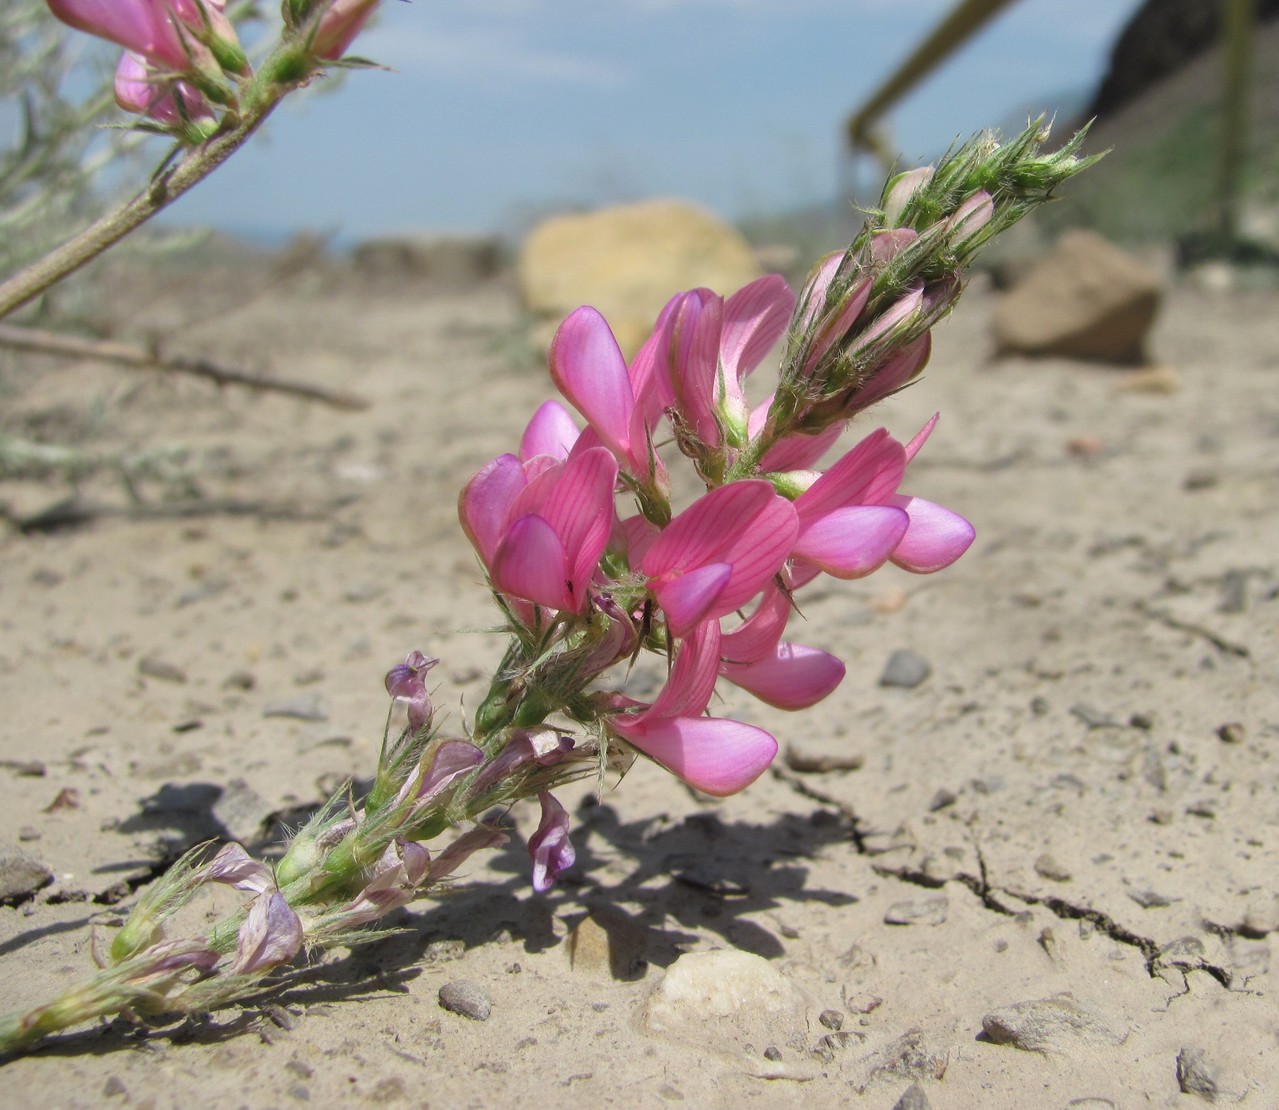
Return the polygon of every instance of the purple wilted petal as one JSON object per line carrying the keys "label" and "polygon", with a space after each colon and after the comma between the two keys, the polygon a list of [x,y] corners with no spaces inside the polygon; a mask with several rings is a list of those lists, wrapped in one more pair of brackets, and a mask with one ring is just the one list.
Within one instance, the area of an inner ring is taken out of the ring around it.
{"label": "purple wilted petal", "polygon": [[434,858],[430,868],[430,877],[432,881],[444,878],[461,866],[474,852],[501,846],[510,839],[500,829],[485,825],[478,825],[461,835]]}
{"label": "purple wilted petal", "polygon": [[204,877],[206,881],[225,883],[238,889],[259,894],[274,888],[274,880],[271,870],[262,862],[252,858],[239,843],[227,843],[206,867]]}
{"label": "purple wilted petal", "polygon": [[409,653],[404,663],[391,669],[385,677],[386,689],[392,698],[406,703],[410,727],[416,731],[430,724],[433,710],[430,697],[425,684],[425,676],[439,661],[416,650]]}
{"label": "purple wilted petal", "polygon": [[534,889],[540,893],[553,886],[559,875],[574,863],[577,855],[569,837],[569,819],[566,809],[548,792],[541,792],[538,797],[541,804],[541,819],[537,830],[527,843],[532,863],[532,881]]}
{"label": "purple wilted petal", "polygon": [[230,969],[232,975],[242,975],[263,972],[293,959],[301,948],[304,938],[304,930],[301,920],[281,892],[273,891],[258,896],[251,904],[246,918],[239,931],[236,957]]}
{"label": "purple wilted petal", "polygon": [[211,971],[221,958],[219,953],[192,940],[179,940],[162,943],[151,947],[146,953],[149,961],[139,976],[144,975],[166,974],[186,968],[193,967],[202,972]]}
{"label": "purple wilted petal", "polygon": [[542,766],[550,766],[562,760],[575,746],[571,736],[551,728],[539,728],[530,730],[521,729],[514,731],[502,751],[484,767],[477,777],[472,788],[475,796],[479,796],[520,768],[532,763]]}
{"label": "purple wilted petal", "polygon": [[483,761],[483,752],[473,744],[460,740],[445,740],[429,750],[424,760],[420,779],[411,775],[401,789],[397,801],[402,801],[409,797],[415,798],[415,809],[420,809],[442,794],[458,777],[470,771]]}
{"label": "purple wilted petal", "polygon": [[805,709],[822,700],[836,688],[845,675],[845,665],[836,656],[814,648],[786,642],[777,644],[772,655],[748,664],[726,662],[720,665],[720,674],[768,704],[787,710]]}
{"label": "purple wilted petal", "polygon": [[428,874],[431,862],[429,852],[421,844],[397,839],[388,844],[377,866],[374,876],[360,893],[344,910],[343,923],[348,926],[358,926],[377,920],[393,910],[407,904],[416,896],[418,887]]}

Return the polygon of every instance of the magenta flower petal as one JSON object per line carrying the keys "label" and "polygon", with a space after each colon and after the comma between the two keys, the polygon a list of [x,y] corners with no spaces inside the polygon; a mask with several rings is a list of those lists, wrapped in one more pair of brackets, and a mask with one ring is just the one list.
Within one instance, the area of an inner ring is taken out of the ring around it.
{"label": "magenta flower petal", "polygon": [[512,505],[528,483],[524,467],[514,454],[504,454],[483,467],[465,486],[459,498],[459,516],[464,530],[486,566],[490,567],[505,530],[508,514]]}
{"label": "magenta flower petal", "polygon": [[542,792],[538,794],[541,807],[541,818],[538,829],[527,843],[532,863],[532,881],[534,889],[540,893],[549,889],[563,871],[572,866],[576,857],[575,849],[569,837],[569,817],[562,805],[548,792]]}
{"label": "magenta flower petal", "polygon": [[749,284],[727,299],[724,305],[722,331],[720,343],[720,361],[727,380],[739,382],[754,370],[784,332],[794,307],[795,297],[785,279],[778,275],[768,275]]}
{"label": "magenta flower petal", "polygon": [[714,447],[720,444],[720,432],[716,414],[715,395],[723,311],[723,300],[706,290],[697,289],[682,295],[679,306],[670,319],[667,371],[672,392],[683,422],[708,446]]}
{"label": "magenta flower petal", "polygon": [[667,682],[652,705],[633,721],[642,721],[662,717],[696,717],[704,712],[713,693],[720,654],[721,635],[717,622],[707,621],[695,628],[679,647]]}
{"label": "magenta flower petal", "polygon": [[697,624],[704,621],[711,609],[722,596],[733,575],[733,567],[726,563],[711,563],[671,579],[652,583],[653,594],[664,614],[671,635],[678,638],[686,636]]}
{"label": "magenta flower petal", "polygon": [[931,573],[948,566],[955,561],[968,549],[975,537],[975,529],[966,519],[950,510],[925,499],[898,495],[891,500],[893,504],[905,510],[909,517],[909,526],[892,554],[892,561],[902,568],[915,573]]}
{"label": "magenta flower petal", "polygon": [[907,462],[912,461],[926,442],[939,420],[941,413],[936,413],[930,418],[916,435],[905,447]]}
{"label": "magenta flower petal", "polygon": [[870,434],[837,461],[796,500],[795,505],[802,529],[824,514],[836,509],[854,505],[882,504],[895,493],[904,474],[906,462],[904,448],[881,427]]}
{"label": "magenta flower petal", "polygon": [[740,625],[722,635],[720,653],[725,660],[742,664],[753,663],[773,653],[784,631],[792,609],[791,597],[775,586],[769,586],[755,611]]}
{"label": "magenta flower petal", "polygon": [[595,429],[604,443],[623,461],[630,455],[629,435],[634,407],[634,398],[625,360],[607,323],[598,311],[589,307],[582,307],[570,314],[559,327],[549,351],[550,373],[558,389]]}
{"label": "magenta flower petal", "polygon": [[660,718],[632,729],[619,717],[611,720],[610,725],[630,743],[694,788],[715,796],[726,796],[740,791],[756,779],[770,765],[777,752],[777,740],[761,729],[733,720],[697,717]]}
{"label": "magenta flower petal", "polygon": [[734,572],[712,609],[713,615],[720,616],[737,609],[759,592],[782,565],[798,532],[798,519],[791,503],[777,495],[770,484],[761,480],[737,481],[710,491],[674,518],[644,555],[640,568],[647,577],[667,581],[710,563],[730,563]]}
{"label": "magenta flower petal", "polygon": [[519,458],[526,463],[537,455],[549,456],[561,461],[567,459],[580,434],[568,411],[556,401],[550,400],[540,406],[528,424],[520,443]]}
{"label": "magenta flower petal", "polygon": [[576,609],[575,599],[569,592],[570,571],[564,544],[555,530],[545,519],[535,514],[526,514],[512,523],[500,543],[491,565],[491,581],[496,590],[554,609]]}
{"label": "magenta flower petal", "polygon": [[609,540],[614,525],[614,488],[618,473],[618,462],[607,449],[599,447],[573,457],[559,471],[541,509],[541,514],[561,539],[569,561],[564,587],[576,603],[569,607],[579,613],[585,602],[586,590]]}
{"label": "magenta flower petal", "polygon": [[910,518],[904,510],[895,506],[851,506],[831,511],[804,528],[795,544],[794,555],[816,565],[836,578],[849,579],[862,577],[874,571],[892,556],[908,529]]}
{"label": "magenta flower petal", "polygon": [[845,673],[845,665],[836,656],[818,649],[796,644],[781,642],[769,657],[747,664],[725,662],[721,664],[720,674],[766,703],[785,710],[796,710],[810,707],[828,696],[841,682]]}
{"label": "magenta flower petal", "polygon": [[[783,438],[767,450],[759,462],[763,472],[781,472],[808,469],[818,462],[842,435],[847,425],[842,422],[837,422],[816,435],[794,435]],[[764,426],[761,419],[760,427]]]}

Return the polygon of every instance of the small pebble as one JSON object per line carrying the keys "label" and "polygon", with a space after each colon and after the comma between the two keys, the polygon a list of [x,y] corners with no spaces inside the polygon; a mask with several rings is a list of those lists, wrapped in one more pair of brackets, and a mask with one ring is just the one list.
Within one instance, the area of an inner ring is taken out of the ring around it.
{"label": "small pebble", "polygon": [[491,1015],[491,1003],[487,994],[479,985],[467,980],[455,980],[443,985],[439,990],[439,1004],[445,1009],[476,1021],[486,1021]]}
{"label": "small pebble", "polygon": [[832,1009],[826,1009],[821,1012],[818,1019],[820,1024],[826,1028],[835,1031],[842,1029],[844,1015],[840,1011]]}
{"label": "small pebble", "polygon": [[931,1105],[924,1090],[917,1082],[906,1089],[894,1105],[893,1110],[931,1110]]}
{"label": "small pebble", "polygon": [[290,699],[284,699],[271,702],[264,707],[263,717],[281,717],[307,721],[327,721],[327,714],[323,708],[318,693]]}
{"label": "small pebble", "polygon": [[172,663],[154,656],[145,656],[138,662],[138,670],[142,675],[160,680],[180,684],[185,683],[189,680],[184,670]]}
{"label": "small pebble", "polygon": [[880,685],[886,687],[913,688],[922,684],[932,673],[931,665],[925,659],[913,652],[905,649],[900,649],[893,652],[889,658],[879,680]]}
{"label": "small pebble", "polygon": [[958,796],[955,792],[945,788],[941,788],[934,795],[929,804],[928,808],[930,812],[936,812],[952,805],[958,800]]}
{"label": "small pebble", "polygon": [[1196,1096],[1210,1103],[1217,1101],[1219,1093],[1218,1084],[1207,1063],[1203,1050],[1192,1046],[1185,1046],[1179,1051],[1176,1061],[1176,1074],[1179,1087],[1182,1093]]}
{"label": "small pebble", "polygon": [[34,896],[36,892],[53,882],[54,876],[49,868],[16,847],[0,845],[0,904],[16,905]]}
{"label": "small pebble", "polygon": [[892,925],[922,925],[935,926],[943,924],[947,920],[948,906],[948,899],[943,895],[925,898],[904,900],[893,904],[884,915],[884,923]]}
{"label": "small pebble", "polygon": [[1217,736],[1223,743],[1232,744],[1239,744],[1243,742],[1246,736],[1244,725],[1238,722],[1231,722],[1220,725],[1217,731]]}
{"label": "small pebble", "polygon": [[107,1097],[127,1096],[127,1086],[118,1076],[112,1075],[107,1080],[103,1088],[103,1095]]}
{"label": "small pebble", "polygon": [[1180,900],[1147,888],[1140,890],[1131,890],[1127,892],[1129,897],[1140,906],[1145,909],[1164,908]]}
{"label": "small pebble", "polygon": [[769,1046],[764,1050],[763,1054],[765,1058],[774,1061],[782,1060],[782,1053],[776,1046]]}
{"label": "small pebble", "polygon": [[1034,870],[1042,878],[1057,882],[1068,882],[1072,880],[1073,876],[1070,870],[1049,853],[1043,853],[1034,861]]}

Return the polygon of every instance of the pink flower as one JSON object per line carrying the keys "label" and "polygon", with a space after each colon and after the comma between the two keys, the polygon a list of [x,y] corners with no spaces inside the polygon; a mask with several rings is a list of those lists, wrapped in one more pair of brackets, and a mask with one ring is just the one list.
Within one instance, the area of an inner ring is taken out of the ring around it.
{"label": "pink flower", "polygon": [[614,517],[613,498],[618,466],[610,451],[598,446],[578,453],[562,463],[540,454],[526,463],[513,455],[504,455],[481,470],[463,490],[459,508],[463,527],[488,568],[493,587],[500,592],[554,609],[580,613],[586,609],[589,585],[612,532]]}
{"label": "pink flower", "polygon": [[125,51],[117,68],[114,86],[116,102],[124,110],[149,117],[164,124],[177,125],[189,120],[210,120],[215,116],[206,99],[186,81],[159,79],[147,65],[145,58],[138,54]]}
{"label": "pink flower", "polygon": [[[720,797],[734,793],[752,783],[771,763],[777,752],[777,741],[765,731],[738,721],[703,717],[716,681],[721,636],[717,622],[710,621],[700,624],[679,647],[668,681],[654,702],[637,713],[619,712],[606,718],[609,729],[699,791]],[[638,704],[615,695],[613,705],[620,710],[632,709]]]}
{"label": "pink flower", "polygon": [[671,636],[684,637],[698,624],[730,613],[754,597],[781,568],[798,534],[798,521],[794,507],[763,480],[738,481],[711,490],[674,518],[643,554],[639,567],[649,580],[649,588],[664,613]]}
{"label": "pink flower", "polygon": [[865,576],[888,560],[914,573],[929,573],[949,565],[962,555],[974,539],[974,529],[963,517],[926,500],[897,494],[908,461],[919,451],[936,421],[935,416],[905,448],[882,429],[870,434],[818,478],[794,503],[801,527],[794,549],[795,561],[794,586],[804,585],[821,570],[841,579]]}
{"label": "pink flower", "polygon": [[576,853],[569,837],[569,818],[564,808],[549,792],[543,791],[538,795],[541,806],[541,817],[538,829],[528,841],[528,848],[532,864],[532,882],[535,890],[541,894],[553,886],[559,875],[575,862]]}
{"label": "pink flower", "polygon": [[221,849],[205,869],[203,878],[207,881],[224,883],[241,890],[260,894],[275,888],[275,879],[269,867],[263,862],[253,859],[239,843],[228,843]]}
{"label": "pink flower", "polygon": [[236,43],[234,29],[223,13],[226,0],[48,0],[50,9],[56,17],[75,28],[108,40],[140,56],[157,69],[176,74],[192,70],[199,40],[212,36],[228,43]]}
{"label": "pink flower", "polygon": [[317,57],[334,60],[340,58],[360,32],[381,0],[333,0],[322,16],[312,46]]}
{"label": "pink flower", "polygon": [[787,710],[807,708],[822,700],[838,686],[845,674],[845,665],[836,656],[818,649],[780,641],[793,607],[789,594],[771,583],[755,611],[736,628],[721,636],[719,674],[768,704]]}
{"label": "pink flower", "polygon": [[597,310],[584,306],[571,313],[560,326],[549,350],[549,369],[556,386],[587,421],[594,436],[611,451],[622,466],[642,482],[664,485],[665,471],[652,446],[653,436],[664,403],[655,388],[654,376],[658,331],[646,342],[628,368],[611,329]]}

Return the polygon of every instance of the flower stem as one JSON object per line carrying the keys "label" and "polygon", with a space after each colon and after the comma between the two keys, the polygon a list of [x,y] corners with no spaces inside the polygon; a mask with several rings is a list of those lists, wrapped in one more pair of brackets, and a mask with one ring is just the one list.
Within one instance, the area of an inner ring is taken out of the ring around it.
{"label": "flower stem", "polygon": [[76,236],[0,284],[0,319],[16,310],[97,257],[158,213],[216,169],[253,135],[278,103],[281,96],[260,99],[232,126],[191,151],[175,166],[155,176],[144,189],[120,207],[106,214]]}

